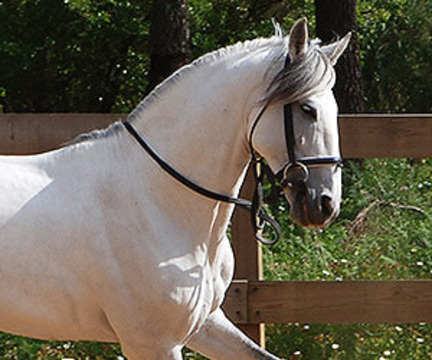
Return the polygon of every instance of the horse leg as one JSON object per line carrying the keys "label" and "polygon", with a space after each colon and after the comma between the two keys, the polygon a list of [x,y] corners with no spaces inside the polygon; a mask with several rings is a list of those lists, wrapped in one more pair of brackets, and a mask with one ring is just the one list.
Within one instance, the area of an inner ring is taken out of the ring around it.
{"label": "horse leg", "polygon": [[242,360],[281,360],[262,349],[245,335],[232,323],[225,316],[220,308],[208,317],[208,318],[200,330],[189,339],[187,346],[196,351],[212,359],[219,360],[229,360],[233,359]]}

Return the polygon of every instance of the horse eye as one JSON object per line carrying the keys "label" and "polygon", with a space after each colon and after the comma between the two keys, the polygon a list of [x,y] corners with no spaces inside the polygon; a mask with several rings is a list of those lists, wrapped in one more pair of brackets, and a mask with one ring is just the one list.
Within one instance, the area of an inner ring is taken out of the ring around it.
{"label": "horse eye", "polygon": [[307,104],[301,104],[300,107],[303,112],[307,115],[313,117],[311,118],[316,119],[317,117],[317,113],[316,109],[311,106]]}

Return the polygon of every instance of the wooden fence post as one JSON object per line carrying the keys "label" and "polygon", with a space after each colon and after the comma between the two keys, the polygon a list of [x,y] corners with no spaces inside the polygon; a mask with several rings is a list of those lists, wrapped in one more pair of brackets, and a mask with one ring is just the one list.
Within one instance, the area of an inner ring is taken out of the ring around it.
{"label": "wooden fence post", "polygon": [[[232,224],[232,244],[235,256],[236,265],[234,278],[248,281],[259,280],[263,279],[262,252],[261,244],[256,241],[250,219],[250,214],[242,209],[237,208],[234,214]],[[249,324],[247,325],[239,325],[240,329],[261,346],[265,348],[265,324]],[[241,198],[251,199],[253,195],[255,183],[251,169],[249,169],[244,183],[240,193]],[[247,285],[244,290],[247,292]]]}

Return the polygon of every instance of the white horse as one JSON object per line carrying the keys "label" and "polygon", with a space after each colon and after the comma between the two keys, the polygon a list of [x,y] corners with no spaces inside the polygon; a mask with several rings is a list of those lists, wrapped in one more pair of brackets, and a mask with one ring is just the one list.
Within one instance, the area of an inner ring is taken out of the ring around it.
{"label": "white horse", "polygon": [[[205,197],[191,190],[162,169],[140,145],[121,122],[105,130],[94,132],[59,150],[34,156],[1,156],[0,162],[0,330],[41,339],[94,340],[121,343],[123,352],[130,360],[151,359],[181,359],[181,349],[185,345],[213,359],[278,359],[253,343],[227,319],[220,308],[233,274],[234,258],[226,232],[234,206]],[[294,170],[304,176],[300,185],[290,178],[283,124],[283,106],[290,102],[295,126],[295,153],[298,158],[339,158],[337,107],[331,90],[334,80],[333,65],[348,44],[349,36],[325,47],[308,40],[306,21],[301,19],[293,26],[289,37],[277,36],[238,44],[205,56],[179,71],[159,87],[130,114],[128,122],[159,156],[181,173],[205,188],[234,196],[239,192],[252,151],[264,156],[275,173],[284,168],[285,194],[291,204],[291,216],[304,226],[325,226],[338,212],[341,195],[341,171],[335,162],[309,168],[296,162]]]}

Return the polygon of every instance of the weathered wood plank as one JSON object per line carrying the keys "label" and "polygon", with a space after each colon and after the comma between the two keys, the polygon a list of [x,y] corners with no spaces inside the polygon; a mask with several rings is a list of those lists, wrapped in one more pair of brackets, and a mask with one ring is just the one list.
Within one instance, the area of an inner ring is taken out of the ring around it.
{"label": "weathered wood plank", "polygon": [[[391,114],[387,115],[371,114],[361,114],[357,115],[340,115],[341,147],[344,158],[410,157],[415,158],[432,157],[432,116],[428,114]],[[25,154],[36,153],[53,149],[70,140],[79,134],[97,128],[102,128],[119,119],[124,119],[126,115],[112,114],[5,114],[0,116],[0,154]]]}
{"label": "weathered wood plank", "polygon": [[[407,323],[432,322],[432,280],[403,280],[399,281],[293,281],[286,282],[248,281],[247,305],[248,317],[246,321],[250,323],[325,323]],[[243,303],[238,301],[226,306],[231,311],[237,311],[239,306],[245,307]]]}
{"label": "weathered wood plank", "polygon": [[[248,280],[234,280],[231,284],[228,292],[227,292],[223,308],[225,312],[231,320],[237,324],[247,324],[249,316],[248,313]],[[259,332],[255,335],[259,336]],[[256,327],[256,324],[252,325]]]}
{"label": "weathered wood plank", "polygon": [[432,116],[429,114],[390,114],[386,115],[374,114],[360,114],[356,115],[340,115],[341,150],[344,158],[382,158],[386,157],[401,158],[407,157],[418,158],[432,157]]}
{"label": "weathered wood plank", "polygon": [[112,114],[2,114],[0,117],[0,154],[16,155],[31,154],[38,153],[54,149],[71,140],[80,134],[88,132],[95,129],[105,128],[110,124],[125,117],[124,115]]}

